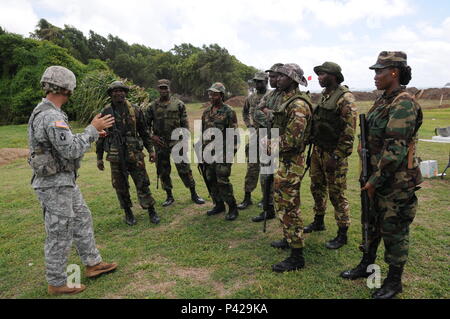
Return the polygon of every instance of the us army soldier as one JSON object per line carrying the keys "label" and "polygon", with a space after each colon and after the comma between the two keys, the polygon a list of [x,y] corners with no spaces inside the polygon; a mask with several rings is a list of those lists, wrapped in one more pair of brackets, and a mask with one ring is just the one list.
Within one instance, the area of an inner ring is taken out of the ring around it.
{"label": "us army soldier", "polygon": [[69,254],[73,241],[83,263],[86,267],[86,277],[92,278],[117,269],[117,263],[105,263],[96,247],[92,223],[91,213],[76,183],[77,174],[83,154],[89,150],[91,143],[98,139],[99,134],[105,134],[104,129],[113,126],[114,120],[110,115],[102,117],[97,115],[83,133],[73,134],[68,123],[68,119],[62,107],[69,99],[76,86],[76,79],[73,72],[61,66],[52,66],[46,69],[41,79],[41,83],[46,95],[42,102],[38,104],[31,114],[28,125],[28,139],[30,151],[29,163],[33,170],[31,183],[43,208],[46,234],[45,249],[46,278],[48,282],[48,293],[52,295],[65,294],[74,294],[82,292],[86,287],[82,284],[78,287],[68,288],[66,269]]}

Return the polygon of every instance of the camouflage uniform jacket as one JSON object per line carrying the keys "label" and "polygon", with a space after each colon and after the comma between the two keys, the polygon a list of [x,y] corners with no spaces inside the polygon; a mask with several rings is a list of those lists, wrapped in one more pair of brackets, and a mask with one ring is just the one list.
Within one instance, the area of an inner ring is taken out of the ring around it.
{"label": "camouflage uniform jacket", "polygon": [[[405,89],[401,88],[393,92],[389,95],[385,93],[375,101],[374,105],[369,111],[367,115],[368,149],[370,156],[370,161],[371,175],[368,181],[378,189],[383,189],[387,192],[393,189],[405,189],[413,187],[422,182],[418,161],[415,155],[415,146],[417,142],[417,133],[423,121],[423,114],[420,106],[410,95],[405,93]],[[413,153],[413,166],[408,170],[408,149],[410,145]]]}
{"label": "camouflage uniform jacket", "polygon": [[[279,152],[281,160],[288,159],[293,156],[300,155],[303,153],[306,147],[306,141],[309,137],[309,130],[311,129],[312,109],[310,101],[309,94],[301,92],[297,87],[296,89],[289,92],[283,92],[281,104],[274,110],[274,128],[279,128]],[[295,96],[302,96],[302,98],[298,98],[286,105],[286,102]],[[308,103],[303,99],[309,100]]]}
{"label": "camouflage uniform jacket", "polygon": [[[42,188],[66,186],[75,186],[76,174],[76,170],[80,167],[80,162],[85,152],[89,150],[91,143],[98,139],[99,135],[96,128],[92,125],[88,125],[83,133],[73,134],[68,123],[68,118],[65,112],[58,108],[50,101],[44,98],[40,104],[35,108],[30,118],[28,126],[28,139],[31,155],[38,148],[42,148],[44,152],[37,153],[51,153],[60,168],[56,173],[49,176],[39,176],[33,171],[32,188]],[[40,107],[43,111],[39,112]]]}
{"label": "camouflage uniform jacket", "polygon": [[[282,96],[283,96],[281,91],[277,89],[268,92],[263,96],[255,111],[255,122],[257,122],[260,127],[267,127],[267,117],[263,111],[261,111],[265,108],[269,108],[268,109],[273,111],[277,106],[281,104],[282,100]],[[269,113],[269,117],[273,116]]]}
{"label": "camouflage uniform jacket", "polygon": [[[355,104],[355,100],[354,95],[350,92],[346,92],[339,98],[336,104],[336,112],[339,112],[344,125],[344,126],[338,140],[336,149],[332,152],[340,158],[344,158],[350,156],[353,150],[354,138],[356,128],[357,114],[357,108]],[[332,97],[335,91],[325,94],[325,89],[320,97],[320,101],[317,106],[318,107]]]}
{"label": "camouflage uniform jacket", "polygon": [[174,146],[177,142],[176,140],[172,141],[171,136],[174,129],[183,128],[189,130],[189,124],[185,104],[180,100],[172,96],[171,96],[168,102],[162,102],[158,99],[150,104],[146,111],[146,119],[151,135],[155,135],[161,138],[170,146]]}
{"label": "camouflage uniform jacket", "polygon": [[[213,106],[208,107],[202,114],[202,124],[203,144],[203,148],[214,140],[209,137],[208,134],[204,134],[207,129],[211,128],[217,128],[222,132],[223,136],[223,151],[226,155],[226,129],[229,128],[237,129],[238,127],[236,112],[234,111],[232,107],[226,104],[222,104],[220,108],[216,110]],[[234,152],[238,151],[237,150],[237,138],[235,135],[234,144]]]}
{"label": "camouflage uniform jacket", "polygon": [[[106,129],[108,136],[99,139],[96,144],[97,159],[102,159],[105,151],[109,153],[112,145],[115,149],[120,147],[120,145],[116,145],[119,139],[126,144],[128,155],[132,156],[130,153],[142,152],[144,145],[149,153],[153,152],[153,146],[150,139],[150,135],[146,123],[143,112],[135,105],[126,100],[125,105],[108,105],[102,110],[102,114],[112,114],[115,119],[115,124],[110,128]],[[107,160],[110,160],[108,155]]]}
{"label": "camouflage uniform jacket", "polygon": [[243,119],[247,127],[248,128],[253,127],[258,128],[259,124],[258,123],[255,119],[256,114],[255,112],[258,105],[265,94],[257,93],[258,92],[254,93],[253,93],[246,98],[243,109]]}

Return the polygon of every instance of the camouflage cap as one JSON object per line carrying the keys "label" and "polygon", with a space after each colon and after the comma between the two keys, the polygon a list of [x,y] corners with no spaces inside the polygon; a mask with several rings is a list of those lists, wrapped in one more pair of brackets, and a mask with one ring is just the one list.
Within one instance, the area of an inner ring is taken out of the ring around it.
{"label": "camouflage cap", "polygon": [[277,69],[285,64],[282,63],[277,63],[275,64],[269,69],[264,72],[278,72]]}
{"label": "camouflage cap", "polygon": [[304,71],[297,64],[293,63],[289,63],[277,68],[277,72],[278,72],[285,75],[289,77],[296,82],[301,85],[306,86],[309,84],[304,76]]}
{"label": "camouflage cap", "polygon": [[224,85],[225,84],[223,84],[219,82],[215,82],[208,90],[208,91],[217,92],[225,94],[226,93],[226,89]]}
{"label": "camouflage cap", "polygon": [[123,89],[127,94],[129,91],[129,87],[125,85],[122,81],[113,81],[109,86],[107,90],[108,95],[110,95],[113,90],[118,89]]}
{"label": "camouflage cap", "polygon": [[170,80],[164,79],[160,79],[159,81],[158,79],[157,86],[158,87],[164,87],[162,86],[170,87]]}
{"label": "camouflage cap", "polygon": [[268,75],[264,72],[256,72],[253,78],[253,80],[259,80],[264,81],[268,79]]}
{"label": "camouflage cap", "polygon": [[372,65],[369,69],[381,69],[389,67],[398,67],[407,66],[407,54],[401,51],[382,51],[379,55],[376,64]]}
{"label": "camouflage cap", "polygon": [[40,81],[41,85],[45,86],[45,84],[49,84],[54,86],[68,90],[72,92],[76,86],[76,78],[73,72],[65,67],[59,66],[49,66],[44,72],[42,76]]}
{"label": "camouflage cap", "polygon": [[314,67],[314,71],[318,76],[319,72],[322,72],[334,75],[337,77],[337,81],[341,84],[344,80],[344,76],[343,76],[341,67],[337,64],[333,62],[324,62],[322,65]]}

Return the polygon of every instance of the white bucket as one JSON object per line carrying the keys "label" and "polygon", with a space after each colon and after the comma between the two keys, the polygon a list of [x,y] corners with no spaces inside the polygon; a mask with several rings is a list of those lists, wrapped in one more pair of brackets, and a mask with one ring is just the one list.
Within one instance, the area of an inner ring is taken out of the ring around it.
{"label": "white bucket", "polygon": [[437,177],[438,175],[438,164],[436,160],[426,160],[428,161],[424,161],[420,162],[420,168],[422,176],[425,178]]}

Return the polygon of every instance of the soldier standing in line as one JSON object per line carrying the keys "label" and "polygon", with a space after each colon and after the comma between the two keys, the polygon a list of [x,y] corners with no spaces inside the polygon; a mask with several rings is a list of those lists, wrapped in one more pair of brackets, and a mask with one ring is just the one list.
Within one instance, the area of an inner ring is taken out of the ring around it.
{"label": "soldier standing in line", "polygon": [[251,162],[250,157],[250,143],[255,142],[256,147],[259,147],[259,137],[258,133],[259,125],[255,120],[255,114],[256,108],[264,95],[266,94],[268,81],[267,75],[263,72],[257,72],[253,79],[255,86],[256,92],[248,96],[245,101],[243,109],[243,118],[247,128],[255,130],[255,135],[250,137],[249,143],[246,144],[247,172],[246,172],[244,189],[245,193],[245,197],[242,203],[238,205],[238,209],[242,210],[253,204],[251,200],[251,194],[255,189],[257,185],[260,171],[259,152],[257,150],[257,155],[256,162]]}
{"label": "soldier standing in line", "polygon": [[148,210],[150,221],[155,224],[159,223],[160,219],[154,208],[155,201],[150,190],[150,181],[145,166],[145,155],[143,152],[144,145],[150,155],[150,161],[154,161],[154,153],[147,127],[145,121],[143,112],[137,106],[130,103],[126,98],[129,89],[122,81],[115,81],[108,88],[107,92],[111,99],[111,103],[102,110],[102,114],[113,114],[115,118],[115,125],[107,130],[108,135],[98,140],[96,145],[97,161],[97,168],[103,172],[104,168],[103,156],[105,151],[107,153],[106,160],[110,162],[112,185],[115,190],[122,209],[125,211],[125,222],[131,226],[137,224],[131,208],[133,205],[130,197],[128,177],[131,175],[136,187],[139,202],[142,208]]}
{"label": "soldier standing in line", "polygon": [[309,94],[299,90],[299,84],[307,87],[307,81],[303,75],[303,70],[296,64],[290,63],[276,69],[279,74],[277,87],[282,91],[282,103],[273,111],[273,128],[279,128],[278,146],[279,150],[279,167],[274,177],[274,200],[277,213],[283,228],[283,240],[272,242],[271,247],[286,249],[291,247],[291,253],[288,258],[272,266],[273,271],[278,272],[293,271],[304,267],[303,246],[304,248],[303,224],[300,206],[300,190],[303,173],[305,169],[305,159],[304,152],[310,136],[312,116],[312,106]]}
{"label": "soldier standing in line", "polygon": [[[282,91],[277,86],[277,81],[279,74],[276,69],[284,65],[281,63],[275,63],[270,69],[265,71],[269,73],[269,81],[270,85],[273,90],[266,93],[261,100],[255,111],[254,120],[257,124],[259,128],[268,128],[268,121],[272,121],[272,113],[275,108],[280,105],[282,98]],[[264,221],[266,215],[266,219],[271,219],[275,218],[275,214],[273,206],[273,184],[272,182],[269,203],[269,211],[267,212],[263,210],[260,214],[252,218],[252,222],[259,222]],[[267,175],[261,173],[260,180],[261,178],[261,184],[263,191],[265,188],[265,184],[267,180]],[[261,163],[260,167],[266,167],[267,163]],[[260,136],[258,140],[263,140],[265,136]],[[264,190],[263,195],[264,197]]]}
{"label": "soldier standing in line", "polygon": [[67,103],[76,86],[76,78],[72,71],[60,66],[52,66],[46,69],[41,79],[41,83],[46,95],[33,111],[28,124],[28,139],[30,150],[29,163],[33,170],[33,175],[31,183],[43,208],[46,234],[45,249],[46,277],[48,284],[48,293],[52,295],[67,294],[74,294],[82,292],[86,287],[82,284],[78,287],[68,287],[66,269],[69,254],[73,241],[83,263],[86,267],[86,277],[91,278],[113,271],[118,267],[116,263],[109,264],[102,261],[102,257],[96,247],[93,229],[91,213],[76,183],[77,174],[83,154],[88,151],[91,143],[98,139],[99,134],[105,134],[104,129],[113,126],[114,118],[109,115],[102,117],[97,115],[83,133],[73,134],[68,123],[67,115],[61,109],[63,105]]}
{"label": "soldier standing in line", "polygon": [[330,200],[335,210],[335,217],[338,228],[337,237],[327,242],[326,247],[330,249],[338,249],[347,243],[347,233],[350,222],[349,204],[344,192],[347,188],[348,157],[352,154],[354,137],[356,127],[357,111],[353,94],[349,91],[348,87],[340,84],[344,81],[340,66],[332,62],[326,62],[319,66],[315,66],[314,71],[318,76],[320,86],[325,88],[320,97],[320,101],[314,111],[313,120],[312,140],[314,146],[311,158],[311,167],[310,171],[311,183],[310,188],[315,202],[314,211],[315,215],[314,222],[303,229],[305,233],[325,230],[324,217],[326,211],[327,193],[329,192]]}
{"label": "soldier standing in line", "polygon": [[406,90],[406,85],[411,81],[411,69],[407,64],[407,55],[403,52],[398,51],[390,52],[384,51],[379,54],[376,64],[370,67],[375,73],[375,84],[378,90],[384,90],[383,94],[377,99],[367,115],[367,145],[369,156],[369,179],[361,191],[367,191],[373,206],[369,215],[368,245],[365,249],[362,259],[356,268],[342,272],[340,276],[346,279],[366,278],[371,274],[367,271],[367,267],[375,262],[377,249],[382,239],[385,247],[385,260],[389,267],[388,274],[381,287],[371,295],[376,299],[390,299],[402,291],[402,273],[408,258],[409,242],[409,227],[415,217],[418,201],[415,192],[420,189],[419,184],[423,181],[416,153],[416,147],[418,139],[418,131],[423,121],[423,114],[420,106]]}
{"label": "soldier standing in line", "polygon": [[[205,110],[202,115],[202,126],[203,142],[202,146],[203,150],[210,144],[215,143],[217,136],[213,138],[213,133],[211,129],[218,129],[222,135],[222,148],[219,154],[214,154],[214,158],[210,163],[206,162],[206,179],[210,188],[211,197],[215,205],[212,210],[207,211],[208,216],[216,215],[225,211],[224,201],[228,204],[229,210],[225,217],[226,220],[233,221],[238,217],[238,211],[235,198],[233,192],[233,187],[229,180],[231,172],[232,162],[227,164],[226,160],[227,146],[226,139],[227,129],[237,130],[237,117],[235,112],[232,107],[224,103],[226,89],[222,83],[216,81],[208,90],[210,101],[212,105]],[[235,155],[237,149],[237,138],[235,135],[232,146]]]}
{"label": "soldier standing in line", "polygon": [[[156,151],[156,165],[158,178],[160,178],[162,183],[162,187],[166,192],[167,196],[166,201],[161,205],[164,207],[171,205],[174,201],[172,190],[172,182],[170,177],[171,169],[171,165],[170,158],[173,146],[179,141],[171,140],[172,131],[182,128],[189,130],[189,123],[185,106],[183,102],[170,94],[170,81],[165,79],[158,80],[158,89],[161,97],[149,105],[146,111],[146,119]],[[189,163],[183,161],[179,163],[175,163],[178,173],[185,186],[190,189],[192,201],[197,204],[204,204],[205,202],[197,193],[195,187],[195,183]]]}

